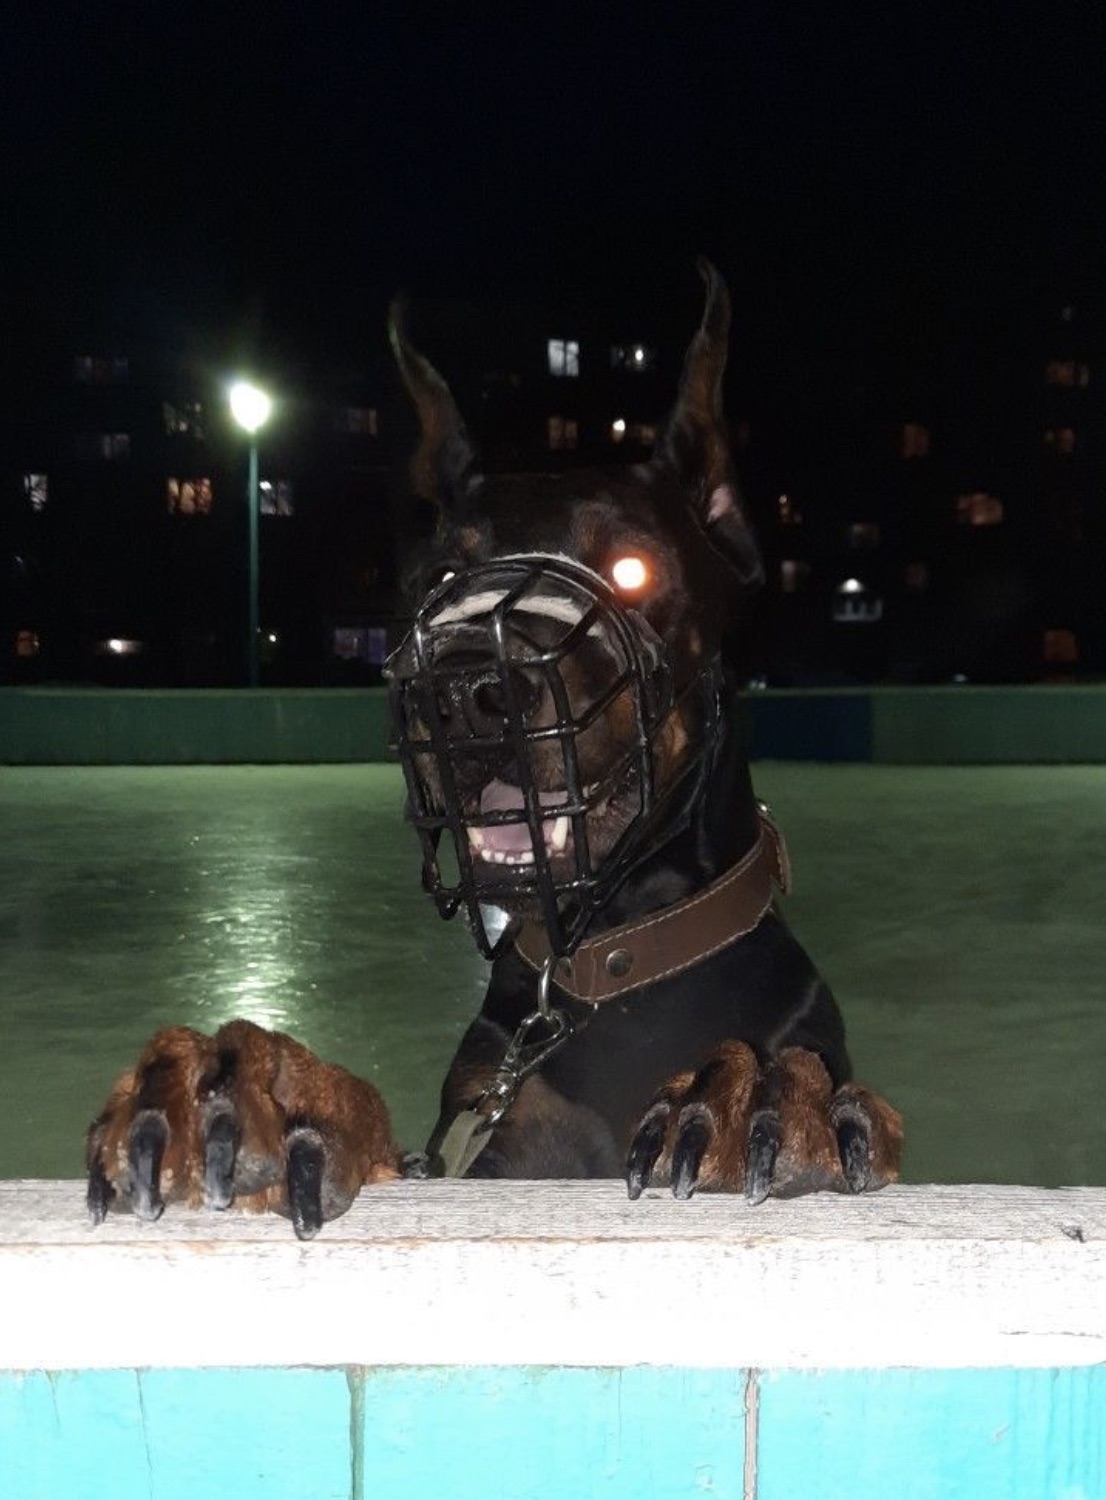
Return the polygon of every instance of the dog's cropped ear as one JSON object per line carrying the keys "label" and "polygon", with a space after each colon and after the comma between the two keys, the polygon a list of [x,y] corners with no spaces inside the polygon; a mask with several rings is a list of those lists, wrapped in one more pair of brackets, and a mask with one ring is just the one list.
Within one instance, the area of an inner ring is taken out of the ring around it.
{"label": "dog's cropped ear", "polygon": [[723,278],[710,262],[701,256],[696,265],[707,289],[702,321],[686,353],[676,405],[654,453],[653,462],[674,471],[689,493],[698,520],[717,550],[726,558],[744,588],[754,588],[763,583],[764,574],[760,551],[746,514],[734,472],[722,408],[722,382],[727,358],[731,316],[730,296]]}
{"label": "dog's cropped ear", "polygon": [[422,436],[410,463],[410,477],[413,493],[447,509],[465,498],[477,478],[475,452],[448,385],[431,363],[409,343],[406,328],[406,307],[402,298],[397,297],[391,304],[388,325],[390,342],[403,380],[417,411]]}

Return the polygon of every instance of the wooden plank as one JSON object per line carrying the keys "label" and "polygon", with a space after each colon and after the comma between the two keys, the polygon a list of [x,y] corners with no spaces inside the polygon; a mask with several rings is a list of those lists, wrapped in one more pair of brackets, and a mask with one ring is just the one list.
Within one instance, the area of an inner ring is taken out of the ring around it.
{"label": "wooden plank", "polygon": [[793,1500],[793,1496],[846,1497],[850,1500],[882,1500],[905,1495],[912,1500],[947,1500],[951,1497],[1000,1497],[1004,1500],[1089,1500],[1106,1495],[1106,1366],[1068,1370],[986,1370],[775,1373],[760,1378],[755,1500]]}
{"label": "wooden plank", "polygon": [[602,1496],[604,1500],[689,1500],[706,1495],[741,1497],[743,1490],[746,1373],[734,1370],[612,1369],[536,1369],[470,1367],[445,1369],[386,1369],[364,1373],[362,1466],[364,1497],[449,1495],[451,1500],[485,1500],[498,1493],[516,1500],[545,1500],[551,1496]]}
{"label": "wooden plank", "polygon": [[264,1497],[268,1500],[347,1500],[353,1491],[349,1382],[341,1370],[104,1370],[0,1376],[0,1495],[5,1500],[192,1500],[202,1496]]}
{"label": "wooden plank", "polygon": [[78,1182],[0,1183],[0,1369],[322,1365],[670,1365],[723,1368],[1049,1367],[1106,1363],[1106,1190],[977,1186],[899,1187],[859,1200],[821,1196],[749,1208],[740,1198],[702,1195],[683,1205],[658,1191],[631,1205],[619,1183],[409,1183],[371,1190],[311,1244],[299,1244],[281,1219],[169,1211],[156,1226],[117,1216],[97,1230],[88,1225]]}

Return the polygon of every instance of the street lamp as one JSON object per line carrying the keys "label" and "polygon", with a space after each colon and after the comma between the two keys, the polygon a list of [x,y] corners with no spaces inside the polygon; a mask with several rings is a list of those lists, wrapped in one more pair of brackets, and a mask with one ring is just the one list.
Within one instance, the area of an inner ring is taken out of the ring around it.
{"label": "street lamp", "polygon": [[230,387],[229,398],[231,413],[235,421],[250,436],[248,494],[249,540],[249,608],[247,654],[249,686],[256,687],[259,682],[259,512],[260,507],[257,433],[269,418],[272,408],[271,398],[263,391],[248,381],[238,380]]}

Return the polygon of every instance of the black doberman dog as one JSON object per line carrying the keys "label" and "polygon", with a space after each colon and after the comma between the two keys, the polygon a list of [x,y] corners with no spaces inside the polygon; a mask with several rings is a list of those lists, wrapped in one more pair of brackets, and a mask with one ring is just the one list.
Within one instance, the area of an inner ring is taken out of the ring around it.
{"label": "black doberman dog", "polygon": [[[685,360],[675,409],[650,461],[620,471],[484,477],[447,384],[408,340],[399,309],[392,310],[391,341],[422,426],[411,487],[434,511],[433,530],[412,558],[408,583],[416,624],[389,667],[396,736],[424,857],[424,881],[445,916],[464,908],[479,944],[494,959],[488,993],[447,1074],[428,1169],[485,1178],[624,1177],[634,1198],[652,1181],[685,1197],[698,1188],[743,1192],[752,1201],[811,1190],[873,1190],[897,1178],[902,1136],[897,1112],[851,1079],[842,1021],[832,995],[776,909],[789,874],[781,836],[755,797],[733,714],[734,684],[721,647],[740,598],[763,580],[760,556],[739,495],[720,405],[731,318],[728,293],[715,268],[701,261],[706,308]],[[345,1208],[362,1185],[406,1170],[376,1091],[285,1038],[238,1020],[211,1039],[179,1027],[154,1037],[134,1070],[122,1076],[88,1138],[89,1206],[97,1221],[113,1206],[156,1218],[166,1201],[270,1207],[289,1214],[302,1237]]]}

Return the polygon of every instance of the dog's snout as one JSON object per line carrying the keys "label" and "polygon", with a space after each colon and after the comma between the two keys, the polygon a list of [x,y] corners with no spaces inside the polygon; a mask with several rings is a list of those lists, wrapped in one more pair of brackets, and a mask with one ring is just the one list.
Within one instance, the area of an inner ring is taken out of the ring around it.
{"label": "dog's snout", "polygon": [[532,717],[543,701],[544,689],[542,682],[524,669],[514,664],[502,665],[490,658],[474,658],[471,653],[456,653],[438,661],[438,667],[448,666],[448,672],[438,680],[437,707],[439,719],[457,734],[487,735],[503,732],[515,713],[524,721]]}
{"label": "dog's snout", "polygon": [[514,713],[525,722],[533,716],[543,701],[544,691],[542,683],[526,670],[514,665],[508,665],[504,671],[494,666],[473,685],[472,702],[475,715],[487,727],[507,723]]}

